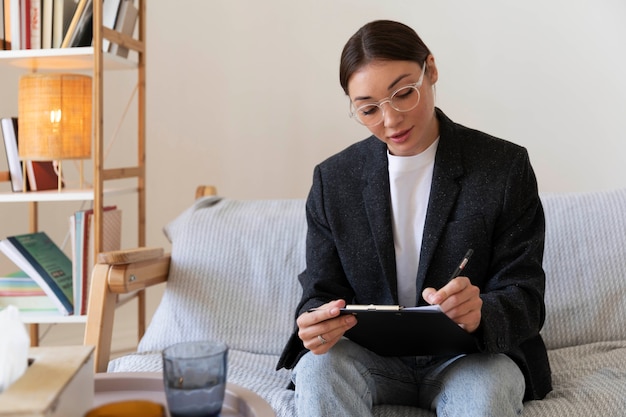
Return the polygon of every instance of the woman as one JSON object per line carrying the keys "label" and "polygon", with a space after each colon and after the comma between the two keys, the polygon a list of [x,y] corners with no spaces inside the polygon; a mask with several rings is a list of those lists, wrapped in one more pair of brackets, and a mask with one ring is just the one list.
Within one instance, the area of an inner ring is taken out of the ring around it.
{"label": "woman", "polygon": [[[373,134],[316,166],[306,209],[308,226],[306,269],[299,277],[304,292],[297,310],[297,327],[277,366],[292,368],[298,416],[368,416],[376,404],[401,404],[429,409],[446,416],[515,416],[522,412],[523,400],[542,398],[551,388],[551,376],[545,347],[539,333],[544,320],[544,274],[543,269],[544,219],[534,174],[525,148],[454,123],[435,104],[434,86],[439,78],[435,59],[418,35],[409,27],[393,21],[374,21],[359,29],[346,44],[341,56],[340,82],[350,101],[353,118]],[[454,356],[381,357],[342,336],[356,324],[356,317],[339,315],[339,309],[347,304],[439,305],[444,313],[473,337],[480,352]],[[460,277],[447,281],[469,247],[475,252]]]}

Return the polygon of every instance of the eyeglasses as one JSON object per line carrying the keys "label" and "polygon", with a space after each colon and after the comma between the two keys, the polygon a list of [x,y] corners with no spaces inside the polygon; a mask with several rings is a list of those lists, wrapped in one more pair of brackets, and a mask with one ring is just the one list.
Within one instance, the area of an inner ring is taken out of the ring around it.
{"label": "eyeglasses", "polygon": [[389,97],[374,103],[365,104],[355,109],[354,103],[350,102],[350,116],[364,126],[374,126],[380,124],[384,118],[384,111],[383,104],[388,103],[395,110],[401,112],[407,112],[414,109],[419,104],[420,98],[420,93],[419,89],[422,84],[424,75],[426,68],[426,63],[424,63],[421,75],[417,82],[402,87],[394,91]]}

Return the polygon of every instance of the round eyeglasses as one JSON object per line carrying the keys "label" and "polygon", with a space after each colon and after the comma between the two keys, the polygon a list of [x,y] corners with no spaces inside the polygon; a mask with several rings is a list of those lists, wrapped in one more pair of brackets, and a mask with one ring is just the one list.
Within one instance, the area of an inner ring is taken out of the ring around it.
{"label": "round eyeglasses", "polygon": [[426,67],[426,63],[424,63],[422,72],[417,82],[399,88],[392,93],[389,97],[374,103],[369,103],[355,108],[354,103],[350,102],[350,116],[362,125],[370,127],[380,124],[384,119],[384,111],[383,104],[388,103],[395,110],[399,112],[407,112],[416,108],[420,100],[420,93],[419,88],[421,87]]}

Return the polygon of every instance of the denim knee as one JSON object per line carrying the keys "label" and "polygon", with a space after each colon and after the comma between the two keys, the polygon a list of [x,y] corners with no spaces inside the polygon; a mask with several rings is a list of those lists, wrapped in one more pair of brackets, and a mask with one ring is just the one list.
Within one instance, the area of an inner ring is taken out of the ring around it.
{"label": "denim knee", "polygon": [[296,407],[299,416],[352,415],[366,416],[371,415],[372,401],[372,396],[366,375],[367,371],[354,356],[349,343],[344,343],[340,341],[327,353],[320,355],[316,355],[311,352],[306,353],[300,360],[292,372],[292,379],[295,385],[295,397]]}
{"label": "denim knee", "polygon": [[442,370],[439,380],[441,389],[438,395],[434,398],[433,409],[437,410],[437,415],[450,417],[472,415],[506,417],[518,416],[522,413],[525,384],[523,375],[518,366],[508,356],[501,354],[473,354],[458,358],[446,368]]}

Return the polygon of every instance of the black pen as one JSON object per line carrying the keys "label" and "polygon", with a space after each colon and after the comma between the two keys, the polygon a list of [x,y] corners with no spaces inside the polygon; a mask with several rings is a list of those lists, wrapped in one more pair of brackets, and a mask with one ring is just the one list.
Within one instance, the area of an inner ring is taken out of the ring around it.
{"label": "black pen", "polygon": [[465,267],[473,253],[473,249],[469,248],[459,265],[456,269],[451,276],[449,280],[450,281],[459,276],[459,275]]}

